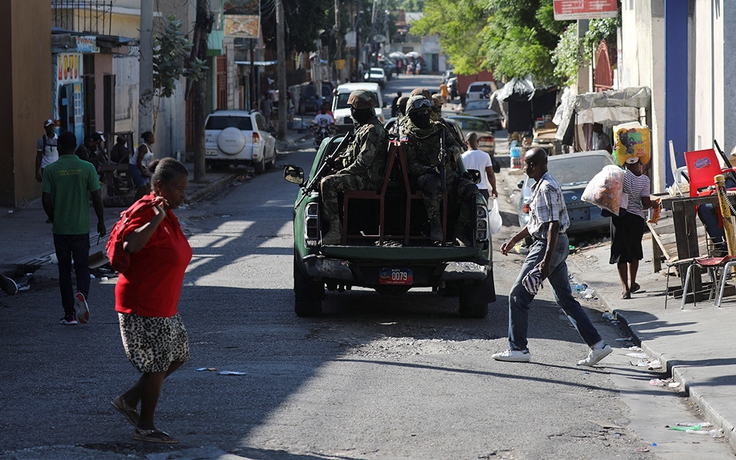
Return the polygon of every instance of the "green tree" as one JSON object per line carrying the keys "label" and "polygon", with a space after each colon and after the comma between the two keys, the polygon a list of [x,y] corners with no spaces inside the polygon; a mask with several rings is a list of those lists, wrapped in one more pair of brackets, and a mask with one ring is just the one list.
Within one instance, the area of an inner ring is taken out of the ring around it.
{"label": "green tree", "polygon": [[483,36],[489,17],[489,13],[486,7],[487,0],[427,0],[424,5],[423,17],[411,25],[410,34],[418,36],[433,34],[438,34],[440,45],[449,58],[458,74],[472,74],[484,69],[490,70],[483,48]]}
{"label": "green tree", "polygon": [[172,96],[182,76],[194,81],[201,79],[208,68],[201,59],[188,60],[193,44],[190,40],[186,39],[181,31],[183,22],[170,15],[163,24],[162,32],[154,36],[153,47],[153,77],[154,95],[157,99],[153,115],[154,121],[153,129],[155,133],[156,120],[162,98],[168,98]]}

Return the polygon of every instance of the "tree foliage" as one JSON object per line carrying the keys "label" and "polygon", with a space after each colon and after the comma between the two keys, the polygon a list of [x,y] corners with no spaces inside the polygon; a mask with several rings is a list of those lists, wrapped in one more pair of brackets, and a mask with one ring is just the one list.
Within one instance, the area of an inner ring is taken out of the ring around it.
{"label": "tree foliage", "polygon": [[423,17],[411,25],[411,34],[418,36],[429,34],[438,34],[440,45],[449,58],[458,74],[472,74],[484,70],[490,70],[484,55],[483,49],[482,36],[489,17],[488,11],[485,7],[487,0],[427,0],[424,6]]}
{"label": "tree foliage", "polygon": [[[286,22],[286,52],[288,56],[292,52],[299,53],[317,50],[313,42],[319,38],[321,30],[334,28],[334,0],[282,0]],[[262,33],[266,47],[275,53],[277,49],[276,34],[275,0],[261,0],[261,17]]]}
{"label": "tree foliage", "polygon": [[187,62],[193,43],[185,38],[181,30],[183,23],[173,16],[169,16],[163,26],[163,31],[154,36],[153,47],[153,82],[155,95],[161,98],[167,98],[172,96],[181,77],[185,77],[194,81],[200,79],[208,68],[203,60],[195,59]]}

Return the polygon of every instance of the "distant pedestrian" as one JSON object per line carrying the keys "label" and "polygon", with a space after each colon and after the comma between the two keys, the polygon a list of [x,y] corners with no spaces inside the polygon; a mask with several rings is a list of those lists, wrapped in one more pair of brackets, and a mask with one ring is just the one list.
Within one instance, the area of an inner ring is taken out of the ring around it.
{"label": "distant pedestrian", "polygon": [[136,187],[135,200],[139,199],[149,191],[149,183],[150,173],[147,167],[148,163],[153,160],[153,154],[151,147],[155,142],[155,135],[150,131],[145,131],[142,136],[143,141],[130,159],[128,163],[131,176]]}
{"label": "distant pedestrian", "polygon": [[399,107],[398,102],[399,100],[402,96],[402,92],[398,90],[397,95],[394,99],[393,99],[391,107],[391,117],[397,117],[399,113]]}
{"label": "distant pedestrian", "polygon": [[569,251],[569,241],[565,232],[570,222],[561,188],[547,169],[547,155],[543,148],[533,148],[526,153],[524,171],[531,178],[535,180],[529,205],[530,209],[530,216],[528,224],[501,247],[502,254],[507,255],[516,243],[528,237],[532,237],[534,241],[509,295],[509,349],[491,356],[500,361],[527,362],[531,361],[527,341],[529,307],[543,281],[548,278],[557,302],[578,332],[590,348],[586,359],[578,361],[578,365],[593,366],[612,352],[611,347],[604,341],[579,303],[572,295],[566,262]]}
{"label": "distant pedestrian", "polygon": [[270,126],[270,120],[273,109],[273,106],[271,93],[267,92],[264,97],[261,103],[261,111],[266,121],[267,126]]}
{"label": "distant pedestrian", "polygon": [[[74,153],[76,145],[76,136],[70,132],[65,132],[60,135],[58,144],[60,156],[58,160],[46,167],[43,177],[42,188],[42,201],[44,210],[52,224],[55,251],[58,263],[59,281],[64,316],[60,322],[64,325],[86,324],[89,319],[89,308],[87,302],[90,287],[89,258],[90,243],[89,238],[90,221],[89,210],[89,194],[98,220],[97,227],[100,238],[106,234],[100,187],[97,171],[91,163],[79,159]],[[73,288],[71,272],[73,261],[77,284],[76,295]]]}
{"label": "distant pedestrian", "polygon": [[444,81],[440,86],[440,96],[442,97],[443,101],[443,102],[447,102],[449,100],[449,96],[450,96],[447,84]]}
{"label": "distant pedestrian", "polygon": [[37,152],[35,165],[36,175],[35,174],[36,179],[39,183],[42,182],[43,171],[50,164],[58,160],[59,155],[58,150],[58,138],[55,132],[55,125],[52,119],[47,119],[44,123],[45,134],[37,140]]}
{"label": "distant pedestrian", "polygon": [[[481,176],[481,180],[477,185],[480,193],[485,197],[487,202],[490,200],[490,197],[497,198],[496,178],[493,169],[490,155],[486,152],[478,149],[478,136],[474,131],[466,135],[466,141],[468,145],[468,150],[461,155],[463,164],[467,170],[473,169],[479,171]],[[489,194],[489,185],[491,190]]]}
{"label": "distant pedestrian", "polygon": [[[119,275],[115,290],[116,304],[124,349],[129,360],[142,375],[135,385],[110,403],[135,427],[133,439],[144,442],[174,444],[179,441],[155,426],[154,415],[163,381],[190,358],[187,332],[178,312],[178,305],[185,272],[192,257],[192,250],[173,211],[184,202],[188,183],[188,170],[171,156],[160,160],[155,160],[148,166],[153,169],[152,192],[140,199],[149,205],[134,215],[125,231],[123,249],[131,254],[131,266]],[[140,402],[140,414],[137,407]]]}

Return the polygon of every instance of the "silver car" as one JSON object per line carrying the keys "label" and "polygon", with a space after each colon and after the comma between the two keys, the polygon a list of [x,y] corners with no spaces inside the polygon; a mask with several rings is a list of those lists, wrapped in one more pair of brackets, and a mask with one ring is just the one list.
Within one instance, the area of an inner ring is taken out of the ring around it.
{"label": "silver car", "polygon": [[483,99],[481,100],[476,100],[468,101],[461,114],[462,115],[477,117],[486,120],[493,130],[501,130],[503,125],[503,117],[495,111],[489,108],[489,104],[488,100]]}
{"label": "silver car", "polygon": [[235,111],[216,111],[208,116],[205,123],[205,163],[212,166],[234,164],[251,165],[259,175],[266,169],[270,169],[275,166],[276,154],[276,141],[269,131],[265,118],[259,112]]}
{"label": "silver car", "polygon": [[[607,233],[610,228],[610,218],[601,216],[601,209],[590,203],[583,201],[581,197],[589,181],[606,166],[615,164],[612,155],[604,150],[598,150],[550,156],[548,160],[548,170],[561,187],[570,220],[570,226],[566,233],[579,233],[593,231]],[[533,179],[528,177],[516,185],[521,189],[518,205],[518,218],[520,227],[525,227],[529,219],[529,204],[531,197],[531,188],[534,183]]]}

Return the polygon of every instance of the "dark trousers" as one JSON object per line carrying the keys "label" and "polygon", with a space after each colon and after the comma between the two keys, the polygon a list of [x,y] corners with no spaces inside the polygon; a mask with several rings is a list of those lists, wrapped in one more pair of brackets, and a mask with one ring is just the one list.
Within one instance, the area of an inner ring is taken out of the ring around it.
{"label": "dark trousers", "polygon": [[81,292],[86,297],[88,297],[90,284],[89,255],[90,244],[89,241],[89,234],[68,235],[54,234],[54,243],[56,254],[58,261],[59,284],[62,301],[62,305],[66,316],[71,315],[74,311],[74,300],[75,292],[73,288],[71,272],[73,259],[77,285],[77,292]]}

